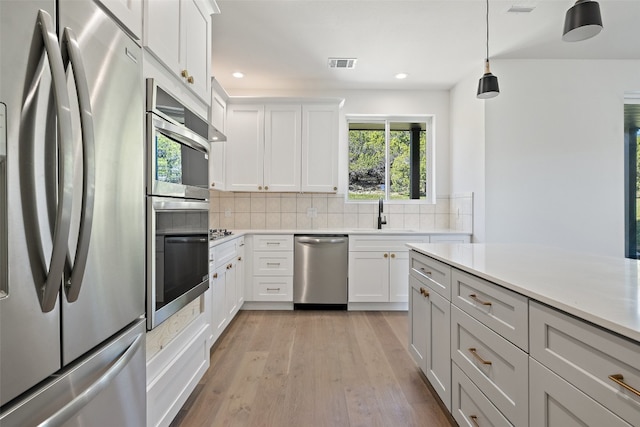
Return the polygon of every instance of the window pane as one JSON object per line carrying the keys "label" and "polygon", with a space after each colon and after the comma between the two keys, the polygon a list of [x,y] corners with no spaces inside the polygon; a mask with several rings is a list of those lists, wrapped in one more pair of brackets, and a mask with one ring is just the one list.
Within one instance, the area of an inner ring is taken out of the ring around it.
{"label": "window pane", "polygon": [[[405,123],[391,123],[390,142],[390,198],[394,200],[407,200],[412,199],[411,193],[412,181],[415,180],[416,192],[413,199],[426,199],[426,133],[419,124],[412,125]],[[414,134],[411,130],[392,130],[398,128],[406,128],[412,126],[416,128],[415,134],[417,139],[418,146],[416,150],[417,157],[415,165],[417,169],[416,175],[412,180],[411,167],[411,150],[412,134]]]}
{"label": "window pane", "polygon": [[349,123],[349,200],[377,200],[385,195],[384,187],[385,181],[385,138],[384,123]]}

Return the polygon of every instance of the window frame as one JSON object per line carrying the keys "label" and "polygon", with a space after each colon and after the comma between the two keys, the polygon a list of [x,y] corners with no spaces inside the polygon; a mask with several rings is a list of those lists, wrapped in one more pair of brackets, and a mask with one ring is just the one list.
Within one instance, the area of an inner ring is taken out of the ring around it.
{"label": "window frame", "polygon": [[[346,170],[345,177],[346,181],[345,202],[358,204],[361,203],[378,203],[370,200],[351,200],[349,197],[349,131],[351,122],[364,123],[379,123],[384,122],[385,130],[385,183],[384,202],[391,204],[436,204],[435,180],[436,176],[435,165],[435,147],[436,143],[435,139],[436,119],[434,114],[407,115],[359,114],[345,114],[346,124]],[[389,161],[390,149],[389,144],[391,131],[390,126],[391,122],[396,123],[424,123],[426,128],[426,145],[425,149],[426,161],[426,176],[427,184],[425,187],[425,199],[413,199],[401,200],[389,198],[390,187],[390,168]]]}

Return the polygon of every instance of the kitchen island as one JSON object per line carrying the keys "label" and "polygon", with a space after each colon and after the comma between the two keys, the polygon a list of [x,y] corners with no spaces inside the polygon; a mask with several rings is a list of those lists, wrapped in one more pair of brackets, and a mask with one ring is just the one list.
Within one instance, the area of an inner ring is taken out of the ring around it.
{"label": "kitchen island", "polygon": [[573,425],[578,420],[586,425],[640,425],[640,287],[638,281],[638,261],[598,256],[539,246],[504,244],[436,244],[410,244],[410,286],[409,293],[410,337],[409,350],[429,381],[460,425]]}

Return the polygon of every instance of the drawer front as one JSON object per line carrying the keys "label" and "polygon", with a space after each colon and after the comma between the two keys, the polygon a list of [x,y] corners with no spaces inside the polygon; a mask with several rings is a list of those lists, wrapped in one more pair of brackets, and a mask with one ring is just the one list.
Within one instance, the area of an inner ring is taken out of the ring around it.
{"label": "drawer front", "polygon": [[284,251],[293,251],[293,235],[253,235],[253,244],[254,250]]}
{"label": "drawer front", "polygon": [[530,373],[531,377],[530,392],[530,427],[581,427],[586,426],[603,427],[628,427],[632,426],[564,380],[534,360],[530,357]]}
{"label": "drawer front", "polygon": [[216,267],[220,266],[227,263],[235,258],[237,252],[236,245],[236,239],[219,245],[214,248],[215,254],[214,256]]}
{"label": "drawer front", "polygon": [[452,268],[448,265],[411,250],[409,265],[411,275],[429,286],[438,293],[448,300],[451,301],[451,280]]}
{"label": "drawer front", "polygon": [[398,252],[407,251],[410,249],[405,245],[408,243],[421,243],[429,241],[429,237],[425,235],[420,236],[408,235],[397,236],[383,235],[355,235],[349,235],[349,251],[393,251]]}
{"label": "drawer front", "polygon": [[452,302],[461,309],[522,349],[528,352],[528,299],[524,296],[513,292],[492,283],[463,272],[453,269],[452,276]]}
{"label": "drawer front", "polygon": [[528,414],[528,358],[527,354],[453,305],[451,311],[451,351],[452,359],[489,399],[507,418],[512,423],[519,426],[527,424]]}
{"label": "drawer front", "polygon": [[614,375],[622,375],[622,381],[640,393],[640,345],[602,330],[551,308],[532,301],[530,305],[530,334],[531,342],[530,355],[544,365],[604,406],[633,425],[640,425],[640,397],[608,377]]}
{"label": "drawer front", "polygon": [[253,284],[253,295],[254,301],[274,301],[293,302],[293,277],[254,277]]}
{"label": "drawer front", "polygon": [[257,276],[267,275],[272,276],[287,276],[293,274],[293,252],[254,252],[253,263],[253,274]]}
{"label": "drawer front", "polygon": [[478,388],[460,369],[454,362],[452,365],[452,403],[451,412],[459,426],[475,427],[480,426],[509,427],[513,426],[491,402],[487,398]]}

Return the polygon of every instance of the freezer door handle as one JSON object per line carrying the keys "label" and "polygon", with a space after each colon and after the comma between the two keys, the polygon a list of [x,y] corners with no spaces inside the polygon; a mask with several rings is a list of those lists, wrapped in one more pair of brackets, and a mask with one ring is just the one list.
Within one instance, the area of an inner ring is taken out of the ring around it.
{"label": "freezer door handle", "polygon": [[103,390],[109,386],[109,385],[131,360],[140,348],[143,341],[144,333],[140,333],[128,348],[108,370],[99,378],[80,394],[60,409],[49,418],[38,425],[38,427],[53,427],[62,425],[77,413]]}
{"label": "freezer door handle", "polygon": [[57,302],[59,289],[63,278],[67,249],[67,243],[70,230],[72,202],[72,163],[73,159],[72,146],[72,134],[70,108],[70,103],[67,90],[66,79],[60,48],[51,16],[43,10],[39,10],[37,21],[37,25],[40,29],[45,51],[48,57],[51,71],[53,91],[55,100],[60,148],[61,152],[60,161],[58,165],[59,171],[58,203],[53,238],[53,243],[49,269],[44,285],[40,289],[39,295],[42,311],[47,312],[52,311]]}
{"label": "freezer door handle", "polygon": [[72,302],[77,300],[81,287],[88,256],[93,217],[95,194],[95,142],[93,116],[90,97],[85,69],[77,39],[73,31],[69,27],[65,27],[62,38],[62,52],[65,69],[71,64],[73,72],[80,113],[80,120],[82,132],[83,172],[83,180],[82,203],[78,239],[75,257],[72,265],[70,259],[70,254],[67,255],[67,268],[71,272],[64,286],[67,301]]}

